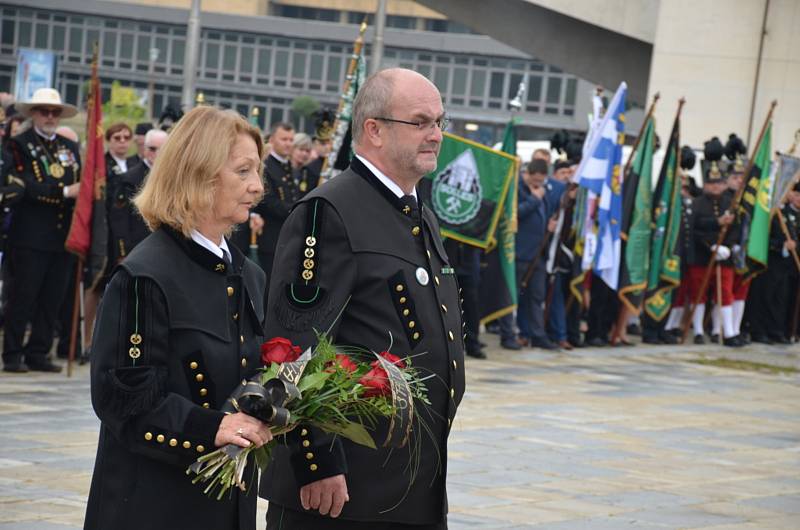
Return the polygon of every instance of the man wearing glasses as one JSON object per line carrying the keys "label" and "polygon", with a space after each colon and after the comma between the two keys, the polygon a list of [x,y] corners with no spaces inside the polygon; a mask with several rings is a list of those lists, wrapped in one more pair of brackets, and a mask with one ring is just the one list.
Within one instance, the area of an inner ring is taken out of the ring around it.
{"label": "man wearing glasses", "polygon": [[[10,286],[7,316],[4,329],[3,357],[4,371],[11,372],[41,371],[58,372],[62,369],[47,358],[53,339],[53,330],[68,282],[69,258],[64,247],[72,216],[72,212],[79,189],[80,156],[77,144],[55,133],[61,118],[72,117],[78,112],[74,106],[62,103],[58,91],[45,88],[36,91],[31,100],[15,105],[21,114],[31,118],[33,126],[27,131],[9,140],[9,148],[4,154],[2,181],[16,180],[24,183],[24,196],[13,210],[8,242],[7,257],[13,282]],[[27,343],[23,343],[26,327],[30,322],[31,332]]]}
{"label": "man wearing glasses", "polygon": [[[308,427],[295,429],[273,453],[274,458],[262,480],[260,495],[270,500],[266,528],[290,530],[441,530],[446,528],[446,462],[448,433],[464,391],[464,339],[456,275],[440,240],[438,223],[432,211],[417,201],[419,180],[435,169],[446,123],[440,93],[428,79],[410,70],[397,68],[381,71],[368,79],[355,98],[352,127],[355,156],[347,170],[302,198],[284,224],[278,242],[271,281],[266,322],[267,336],[282,336],[305,348],[316,343],[315,330],[333,329],[331,337],[336,344],[355,345],[377,352],[388,351],[402,358],[413,358],[413,365],[428,376],[429,406],[414,405],[417,416],[428,428],[416,424],[405,447],[370,449]],[[380,444],[388,428],[388,422],[378,423],[376,431]]]}
{"label": "man wearing glasses", "polygon": [[107,187],[108,191],[114,189],[119,175],[127,172],[141,161],[138,155],[127,156],[133,139],[133,133],[130,127],[121,121],[110,126],[105,133],[105,137],[108,147],[105,157],[106,167]]}

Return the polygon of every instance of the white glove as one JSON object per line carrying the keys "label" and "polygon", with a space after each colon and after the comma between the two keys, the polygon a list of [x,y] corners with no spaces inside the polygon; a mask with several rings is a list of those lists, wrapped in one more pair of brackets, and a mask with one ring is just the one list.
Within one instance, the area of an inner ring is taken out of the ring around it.
{"label": "white glove", "polygon": [[718,261],[724,261],[731,257],[731,250],[726,246],[722,245],[718,246],[716,245],[712,245],[711,249],[715,254],[715,259]]}

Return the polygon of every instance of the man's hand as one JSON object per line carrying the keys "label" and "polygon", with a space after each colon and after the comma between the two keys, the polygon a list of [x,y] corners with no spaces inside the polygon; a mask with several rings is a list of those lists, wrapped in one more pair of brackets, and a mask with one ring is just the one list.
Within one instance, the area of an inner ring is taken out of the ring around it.
{"label": "man's hand", "polygon": [[557,218],[550,218],[548,222],[547,229],[548,233],[554,233],[557,227],[558,222]]}
{"label": "man's hand", "polygon": [[341,513],[345,502],[349,501],[349,497],[345,477],[343,473],[308,484],[300,489],[300,499],[302,507],[307,510],[318,510],[321,515],[329,515],[333,518],[338,517]]}
{"label": "man's hand", "polygon": [[256,213],[251,213],[250,216],[249,226],[251,231],[259,235],[261,235],[265,222],[263,218],[260,214]]}
{"label": "man's hand", "polygon": [[66,186],[65,189],[65,198],[75,198],[79,195],[80,187],[80,182],[74,184]]}
{"label": "man's hand", "polygon": [[530,189],[532,194],[538,198],[541,199],[545,196],[545,188],[542,186],[532,186]]}
{"label": "man's hand", "polygon": [[726,226],[731,224],[734,220],[734,215],[729,212],[726,211],[721,217],[717,218],[718,224],[721,226]]}
{"label": "man's hand", "polygon": [[790,252],[796,249],[797,245],[797,244],[794,240],[788,239],[784,244],[785,249]]}

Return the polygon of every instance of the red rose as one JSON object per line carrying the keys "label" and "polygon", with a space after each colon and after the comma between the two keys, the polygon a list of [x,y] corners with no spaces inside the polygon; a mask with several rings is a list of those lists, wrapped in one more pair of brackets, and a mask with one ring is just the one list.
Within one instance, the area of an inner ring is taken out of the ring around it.
{"label": "red rose", "polygon": [[335,363],[346,371],[352,373],[358,370],[358,365],[351,360],[349,356],[342,354],[336,354],[336,359]]}
{"label": "red rose", "polygon": [[358,382],[365,387],[364,397],[391,396],[391,390],[387,373],[382,367],[375,367],[366,373]]}
{"label": "red rose", "polygon": [[261,355],[261,359],[265,366],[274,363],[283,363],[296,361],[299,357],[302,351],[300,347],[292,344],[290,340],[282,337],[275,337],[264,343],[260,346]]}
{"label": "red rose", "polygon": [[[402,369],[406,367],[405,362],[399,357],[387,351],[384,351],[379,355],[391,363],[397,366]],[[381,366],[378,360],[377,360],[371,363],[372,368]]]}

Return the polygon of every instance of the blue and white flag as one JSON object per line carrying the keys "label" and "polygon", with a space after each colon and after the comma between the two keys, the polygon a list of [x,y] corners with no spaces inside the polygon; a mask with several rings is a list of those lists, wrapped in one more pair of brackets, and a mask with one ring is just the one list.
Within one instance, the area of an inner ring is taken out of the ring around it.
{"label": "blue and white flag", "polygon": [[576,172],[575,179],[580,185],[600,195],[604,184],[609,180],[615,163],[619,164],[622,145],[620,135],[624,133],[624,113],[627,88],[626,82],[622,82],[616,92],[607,110],[600,121],[592,130],[588,139],[588,144],[584,150],[583,157]]}
{"label": "blue and white flag", "polygon": [[618,286],[621,255],[622,188],[621,162],[624,139],[624,114],[627,89],[626,83],[622,82],[617,91],[591,140],[591,144],[577,172],[578,183],[599,196],[597,215],[597,223],[596,250],[593,257],[595,274],[601,278],[611,289],[616,290]]}

